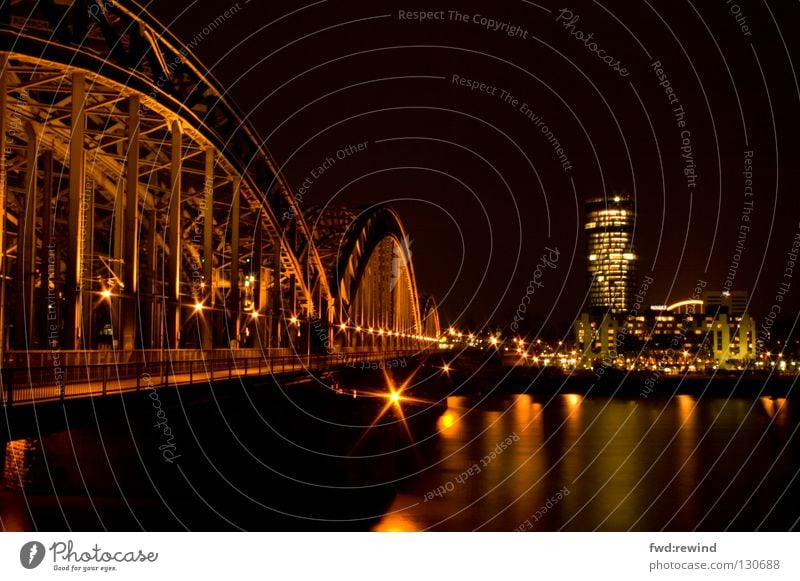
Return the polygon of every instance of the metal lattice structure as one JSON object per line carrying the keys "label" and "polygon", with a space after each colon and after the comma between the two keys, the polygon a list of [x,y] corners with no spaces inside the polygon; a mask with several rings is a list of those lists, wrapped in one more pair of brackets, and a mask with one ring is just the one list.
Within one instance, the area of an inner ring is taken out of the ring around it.
{"label": "metal lattice structure", "polygon": [[396,212],[389,205],[380,204],[361,210],[337,207],[313,208],[309,210],[308,219],[312,227],[317,248],[327,272],[337,311],[339,345],[344,348],[381,346],[393,348],[410,346],[421,341],[429,344],[439,337],[438,316],[431,319],[435,326],[424,324],[411,257],[410,241]]}
{"label": "metal lattice structure", "polygon": [[[329,249],[316,243],[298,203],[262,141],[192,53],[133,1],[4,1],[0,7],[0,117],[4,126],[0,141],[0,255],[3,349],[97,349],[108,338],[120,349],[234,347],[254,336],[266,347],[294,346],[300,335],[298,321],[322,321],[324,325],[375,326],[417,341],[424,337],[410,255],[404,254],[400,290],[385,290],[394,283],[383,263],[403,245],[403,229],[395,213],[384,207],[353,224],[345,261],[334,266],[320,256]],[[398,304],[373,308],[373,297],[393,296]]]}

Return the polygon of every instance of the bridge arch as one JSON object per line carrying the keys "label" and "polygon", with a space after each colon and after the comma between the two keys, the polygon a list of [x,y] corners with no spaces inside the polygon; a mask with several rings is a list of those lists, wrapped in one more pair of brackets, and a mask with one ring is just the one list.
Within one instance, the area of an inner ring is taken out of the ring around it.
{"label": "bridge arch", "polygon": [[421,320],[423,328],[423,334],[429,337],[433,337],[438,339],[441,335],[441,330],[437,304],[435,298],[431,295],[425,295],[420,298],[421,304]]}
{"label": "bridge arch", "polygon": [[340,207],[312,208],[309,214],[309,223],[313,225],[315,239],[321,256],[326,265],[338,323],[335,342],[340,349],[352,349],[372,347],[385,348],[424,347],[434,343],[438,335],[429,333],[422,316],[421,305],[413,266],[411,241],[396,211],[387,204],[378,204],[359,211]]}
{"label": "bridge arch", "polygon": [[0,269],[14,278],[0,294],[19,297],[19,309],[0,309],[0,327],[13,329],[0,346],[29,350],[38,348],[97,349],[99,332],[107,327],[119,349],[236,346],[246,341],[267,348],[287,346],[300,341],[299,328],[280,324],[286,318],[333,320],[333,300],[326,275],[302,212],[261,138],[221,90],[220,85],[184,45],[132,0],[63,2],[23,0],[0,5],[0,150],[10,152],[0,160],[0,242]]}

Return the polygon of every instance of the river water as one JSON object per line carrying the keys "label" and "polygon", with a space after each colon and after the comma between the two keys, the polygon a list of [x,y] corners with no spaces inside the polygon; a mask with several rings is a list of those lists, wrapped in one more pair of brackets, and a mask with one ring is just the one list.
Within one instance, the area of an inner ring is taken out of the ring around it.
{"label": "river water", "polygon": [[[108,402],[71,419],[70,428],[20,438],[5,445],[5,488],[0,494],[0,530],[367,530],[390,531],[447,530],[463,531],[562,530],[797,530],[800,507],[798,408],[796,400],[766,397],[725,399],[683,395],[660,399],[626,399],[572,394],[447,397],[447,405],[417,422],[412,402],[400,403],[408,425],[392,410],[385,414],[386,399],[360,404],[365,394],[289,394],[271,389],[234,395],[217,390],[188,399],[180,394],[161,393],[157,409],[145,394],[140,401]],[[22,467],[27,481],[23,492],[15,490],[14,463]],[[169,425],[171,440],[162,428]]]}
{"label": "river water", "polygon": [[556,395],[546,402],[525,394],[485,400],[463,397],[449,397],[447,412],[439,419],[440,436],[421,473],[403,483],[386,516],[376,525],[375,530],[567,530],[571,531],[686,530],[796,530],[800,513],[800,443],[796,402],[783,399],[701,399],[683,394],[670,399],[634,400],[586,397],[575,394]]}

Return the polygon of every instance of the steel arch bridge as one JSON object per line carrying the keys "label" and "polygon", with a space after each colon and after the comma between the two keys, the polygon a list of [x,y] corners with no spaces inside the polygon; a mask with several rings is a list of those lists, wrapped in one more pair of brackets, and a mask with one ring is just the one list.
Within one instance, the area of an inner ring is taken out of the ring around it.
{"label": "steel arch bridge", "polygon": [[[19,1],[0,4],[0,152],[0,291],[1,350],[91,350],[114,346],[120,350],[253,347],[303,349],[418,348],[434,344],[440,331],[424,305],[420,306],[406,234],[395,211],[384,205],[359,213],[341,209],[318,215],[313,229],[259,135],[190,51],[134,1]],[[333,259],[331,241],[341,237]]]}
{"label": "steel arch bridge", "polygon": [[340,207],[310,208],[308,218],[323,265],[329,276],[329,283],[337,309],[336,317],[339,322],[335,344],[341,349],[368,348],[408,348],[420,342],[427,343],[435,342],[439,337],[438,317],[426,317],[418,294],[412,259],[411,242],[396,212],[389,205],[380,204],[360,210]]}

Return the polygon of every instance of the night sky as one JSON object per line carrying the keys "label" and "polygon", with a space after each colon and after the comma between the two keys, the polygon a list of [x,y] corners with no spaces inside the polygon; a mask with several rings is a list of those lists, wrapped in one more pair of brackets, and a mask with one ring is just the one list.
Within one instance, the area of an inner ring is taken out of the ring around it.
{"label": "night sky", "polygon": [[[558,248],[559,261],[542,275],[522,331],[568,334],[573,318],[582,311],[586,293],[585,241],[581,228],[584,201],[605,195],[626,194],[635,198],[638,214],[635,239],[640,275],[654,278],[645,304],[669,303],[689,297],[698,279],[721,289],[740,243],[741,256],[731,288],[752,293],[751,310],[759,324],[774,302],[779,282],[791,282],[781,313],[793,322],[800,302],[800,266],[792,279],[782,278],[793,238],[800,232],[797,131],[800,93],[792,59],[798,55],[800,5],[795,2],[670,1],[535,3],[519,0],[501,2],[413,3],[321,0],[304,4],[242,0],[238,5],[216,0],[177,3],[160,0],[146,7],[185,43],[195,39],[195,51],[260,133],[295,191],[310,177],[312,182],[301,202],[304,207],[326,204],[366,205],[389,201],[398,209],[411,238],[418,286],[438,298],[443,322],[475,328],[487,322],[507,327],[546,248]],[[745,152],[752,152],[753,196],[745,196]],[[415,21],[400,15],[422,10],[439,12],[440,20]],[[230,8],[235,10],[208,35],[202,29]],[[336,162],[315,178],[312,173],[329,156]],[[336,154],[348,146],[367,142],[363,152]],[[487,85],[473,90],[457,81],[462,78]],[[552,139],[557,139],[569,164],[555,152]],[[496,31],[480,17],[497,21]],[[454,5],[467,21],[454,17]]]}

